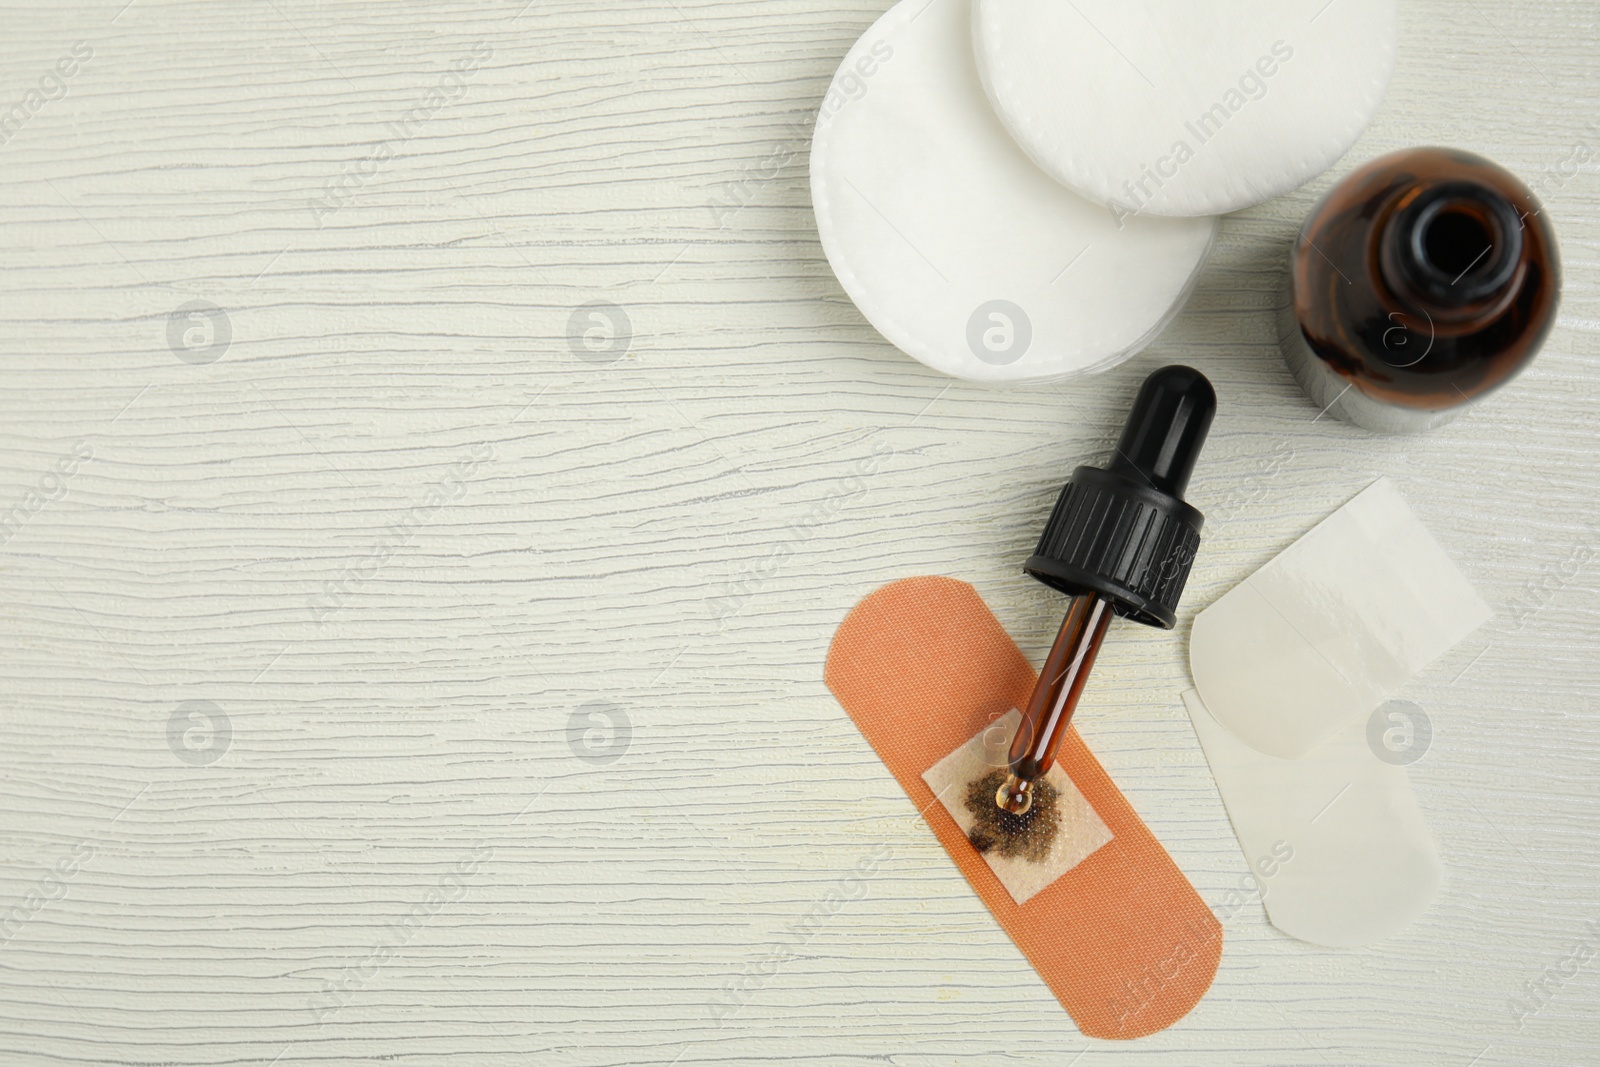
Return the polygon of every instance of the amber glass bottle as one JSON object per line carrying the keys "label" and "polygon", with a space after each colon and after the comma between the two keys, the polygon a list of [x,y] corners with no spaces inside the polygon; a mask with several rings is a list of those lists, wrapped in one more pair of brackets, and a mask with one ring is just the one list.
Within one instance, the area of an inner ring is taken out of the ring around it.
{"label": "amber glass bottle", "polygon": [[1441,148],[1418,148],[1390,154],[1361,167],[1334,187],[1315,208],[1292,248],[1288,296],[1280,331],[1286,362],[1316,405],[1358,426],[1381,432],[1416,432],[1441,424],[1521,371],[1536,354],[1554,319],[1561,285],[1555,238],[1533,194],[1510,173],[1478,155]]}

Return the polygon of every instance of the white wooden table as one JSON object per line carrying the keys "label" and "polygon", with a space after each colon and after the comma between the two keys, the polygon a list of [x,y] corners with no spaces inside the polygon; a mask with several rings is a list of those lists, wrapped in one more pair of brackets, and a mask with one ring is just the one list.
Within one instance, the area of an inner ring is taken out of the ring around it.
{"label": "white wooden table", "polygon": [[[1519,1065],[1600,1063],[1600,962],[1565,964],[1579,942],[1600,943],[1600,618],[1600,390],[1600,11],[1591,0],[1405,0],[1396,83],[1368,134],[1334,172],[1294,195],[1231,218],[1190,307],[1148,353],[1079,386],[1005,390],[945,380],[891,349],[850,305],[821,255],[809,206],[803,128],[840,58],[887,0],[546,0],[416,5],[297,0],[65,0],[0,15],[0,107],[27,111],[0,148],[0,510],[0,858],[0,1063],[38,1065],[824,1064]],[[1192,362],[1216,382],[1223,406],[1190,498],[1212,518],[1176,636],[1123,625],[1103,655],[1078,720],[1089,743],[1207,901],[1219,902],[1246,870],[1180,701],[1188,620],[1376,476],[1392,475],[1500,615],[1406,689],[1436,730],[1412,776],[1449,868],[1448,888],[1415,929],[1367,951],[1325,951],[1280,936],[1254,904],[1233,916],[1213,991],[1174,1029],[1126,1046],[1085,1040],[969,890],[820,679],[832,629],[860,596],[895,577],[936,572],[973,581],[1037,663],[1062,604],[1018,569],[1070,467],[1101,456],[1142,374],[1166,361]],[[1568,279],[1560,324],[1534,369],[1483,409],[1428,437],[1385,440],[1315,416],[1276,355],[1272,316],[1286,243],[1316,194],[1358,161],[1417,142],[1462,146],[1494,157],[1542,189],[1561,237]],[[865,855],[891,849],[869,890],[776,968],[767,947]],[[1507,1004],[1543,975],[1548,1003],[1519,1026]],[[885,444],[893,456],[861,484],[851,474]],[[711,1007],[735,983],[746,991],[737,1012]]]}

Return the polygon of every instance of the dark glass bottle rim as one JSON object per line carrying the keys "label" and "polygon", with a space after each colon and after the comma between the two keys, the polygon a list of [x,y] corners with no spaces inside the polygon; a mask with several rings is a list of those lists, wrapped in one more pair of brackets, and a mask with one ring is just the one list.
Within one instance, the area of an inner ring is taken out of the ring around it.
{"label": "dark glass bottle rim", "polygon": [[1404,283],[1421,297],[1446,307],[1459,307],[1489,299],[1513,281],[1523,253],[1522,223],[1513,204],[1494,188],[1472,181],[1449,181],[1430,186],[1411,200],[1392,221],[1390,231]]}

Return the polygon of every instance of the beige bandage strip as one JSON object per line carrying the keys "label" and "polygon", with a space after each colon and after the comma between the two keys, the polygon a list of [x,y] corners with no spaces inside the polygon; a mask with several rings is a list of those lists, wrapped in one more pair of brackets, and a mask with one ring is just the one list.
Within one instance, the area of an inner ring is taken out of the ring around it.
{"label": "beige bandage strip", "polygon": [[1489,618],[1489,608],[1388,478],[1380,478],[1196,618],[1191,643],[1191,664],[1197,688],[1183,697],[1251,869],[1268,859],[1273,873],[1264,902],[1270,919],[1281,931],[1316,944],[1349,948],[1369,944],[1403,929],[1424,912],[1442,885],[1444,869],[1404,768],[1382,758],[1368,730],[1384,699]]}
{"label": "beige bandage strip", "polygon": [[1222,927],[1073,729],[1067,731],[1057,761],[1111,833],[1111,840],[1019,905],[921,777],[923,772],[1030,697],[1036,674],[971,585],[945,578],[919,577],[893,583],[874,592],[853,609],[836,633],[825,668],[826,683],[902,786],[973,888],[1082,1030],[1089,1037],[1130,1040],[1169,1027],[1196,1006],[1213,980],[1222,952]]}
{"label": "beige bandage strip", "polygon": [[1391,480],[1382,477],[1195,618],[1189,656],[1196,687],[1211,715],[1244,742],[1265,754],[1296,760],[1368,714],[1403,683],[1490,618],[1491,612],[1453,561],[1413,513]]}
{"label": "beige bandage strip", "polygon": [[1404,767],[1381,761],[1368,746],[1366,723],[1348,725],[1303,759],[1288,760],[1265,754],[1245,744],[1215,721],[1197,692],[1189,691],[1183,698],[1272,924],[1285,933],[1310,943],[1333,947],[1360,947],[1400,932],[1425,911],[1442,885],[1444,871]]}

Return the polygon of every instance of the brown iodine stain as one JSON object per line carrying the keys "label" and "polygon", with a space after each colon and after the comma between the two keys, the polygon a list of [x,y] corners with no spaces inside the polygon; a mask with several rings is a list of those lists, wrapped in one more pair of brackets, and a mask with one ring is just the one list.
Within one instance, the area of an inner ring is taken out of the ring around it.
{"label": "brown iodine stain", "polygon": [[1003,768],[994,770],[969,784],[964,801],[966,809],[974,816],[975,822],[968,835],[969,841],[980,854],[992,853],[1007,858],[1021,857],[1031,862],[1042,862],[1048,857],[1060,830],[1058,791],[1043,779],[1034,782],[1032,806],[1025,814],[1017,815],[1001,809],[994,800],[1009,771]]}

